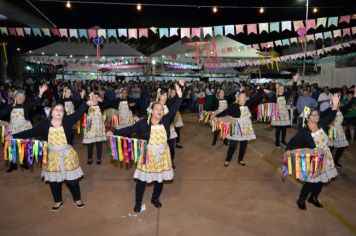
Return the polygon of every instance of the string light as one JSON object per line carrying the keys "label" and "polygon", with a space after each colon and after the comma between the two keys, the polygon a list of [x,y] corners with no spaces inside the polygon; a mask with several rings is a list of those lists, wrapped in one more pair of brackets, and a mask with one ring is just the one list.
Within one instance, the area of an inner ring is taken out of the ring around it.
{"label": "string light", "polygon": [[259,10],[259,13],[262,14],[264,13],[264,8],[262,6]]}
{"label": "string light", "polygon": [[[126,2],[108,1],[101,1],[77,0],[73,0],[69,2],[71,2],[76,4],[80,4],[103,5],[111,5],[132,6],[137,6],[137,3]],[[146,3],[144,4],[140,4],[142,8],[143,6],[160,7],[174,7],[197,8],[212,8],[215,6],[213,5],[207,5],[185,4],[169,4],[163,3],[165,4],[155,3]],[[219,8],[234,9],[260,9],[260,7],[254,6],[221,5],[220,4]],[[305,6],[267,6],[263,8],[270,9],[305,9]],[[328,9],[342,8],[346,8],[344,5],[339,5],[335,6],[319,6],[319,9],[323,8]],[[67,3],[70,1],[64,0],[50,0],[51,2],[63,3]],[[49,0],[33,0],[31,1],[40,2],[48,2]],[[347,6],[347,8],[356,8],[355,4],[351,6]],[[302,1],[306,1],[304,0],[299,0]]]}
{"label": "string light", "polygon": [[18,48],[17,47],[17,51],[20,51],[22,49]]}
{"label": "string light", "polygon": [[137,10],[140,11],[142,10],[142,6],[139,2],[136,7]]}
{"label": "string light", "polygon": [[213,14],[214,13],[217,13],[218,11],[218,9],[215,5],[212,9]]}
{"label": "string light", "polygon": [[318,9],[317,8],[313,8],[313,13],[317,13],[318,11]]}
{"label": "string light", "polygon": [[66,6],[67,8],[71,8],[71,5],[70,1],[67,1]]}

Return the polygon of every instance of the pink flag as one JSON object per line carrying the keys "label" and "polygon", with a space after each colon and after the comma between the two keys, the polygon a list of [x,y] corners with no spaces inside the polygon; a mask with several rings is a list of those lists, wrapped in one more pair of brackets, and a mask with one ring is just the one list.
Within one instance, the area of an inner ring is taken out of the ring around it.
{"label": "pink flag", "polygon": [[23,28],[16,28],[17,35],[20,36],[24,37],[24,33]]}
{"label": "pink flag", "polygon": [[191,29],[192,31],[191,35],[192,39],[193,37],[197,37],[200,38],[201,30],[201,28],[193,28]]}
{"label": "pink flag", "polygon": [[316,29],[316,23],[315,19],[309,19],[308,21],[307,19],[306,26],[307,30],[312,29]]}
{"label": "pink flag", "polygon": [[294,29],[294,31],[298,31],[298,29],[303,28],[304,28],[304,24],[303,21],[293,21]]}
{"label": "pink flag", "polygon": [[267,48],[268,47],[267,43],[261,43],[260,45],[261,49]]}
{"label": "pink flag", "polygon": [[248,34],[254,33],[257,34],[257,25],[255,24],[248,24],[247,26],[247,30]]}
{"label": "pink flag", "polygon": [[68,34],[67,29],[62,28],[60,29],[59,30],[61,38],[62,37],[68,37]]}
{"label": "pink flag", "polygon": [[240,33],[244,33],[244,25],[235,25],[236,35]]}
{"label": "pink flag", "polygon": [[181,38],[188,37],[186,38],[190,38],[190,28],[181,28]]}
{"label": "pink flag", "polygon": [[16,29],[14,28],[8,28],[9,35],[12,36],[17,36]]}
{"label": "pink flag", "polygon": [[91,39],[95,37],[96,37],[97,33],[96,29],[88,29],[88,33],[89,39]]}
{"label": "pink flag", "polygon": [[351,18],[351,15],[346,15],[344,16],[340,16],[339,23],[344,22],[349,23]]}
{"label": "pink flag", "polygon": [[130,28],[132,29],[128,29],[128,36],[129,40],[131,38],[136,38],[137,40],[137,29],[135,28]]}
{"label": "pink flag", "polygon": [[344,28],[346,29],[342,29],[342,32],[343,36],[350,35],[351,37],[351,33],[350,28]]}
{"label": "pink flag", "polygon": [[58,29],[56,28],[52,28],[51,31],[54,37],[55,36],[59,36],[60,38],[60,33]]}
{"label": "pink flag", "polygon": [[139,38],[144,37],[148,38],[148,29],[146,28],[140,28],[139,31]]}

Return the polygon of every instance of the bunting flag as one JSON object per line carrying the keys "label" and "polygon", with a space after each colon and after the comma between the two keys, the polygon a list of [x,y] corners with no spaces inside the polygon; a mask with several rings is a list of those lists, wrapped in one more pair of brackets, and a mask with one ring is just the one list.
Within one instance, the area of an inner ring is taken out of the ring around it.
{"label": "bunting flag", "polygon": [[58,28],[53,28],[52,27],[51,32],[53,36],[57,36],[60,37],[60,33]]}
{"label": "bunting flag", "polygon": [[303,21],[293,21],[294,31],[298,31],[299,29],[304,28],[304,24]]}
{"label": "bunting flag", "polygon": [[336,28],[338,25],[338,17],[337,16],[335,17],[329,17],[328,19],[328,23],[327,27],[331,27],[333,24]]}
{"label": "bunting flag", "polygon": [[273,33],[271,32],[275,32],[279,33],[280,31],[280,23],[278,22],[273,22],[269,24],[270,28],[270,32]]}
{"label": "bunting flag", "polygon": [[233,35],[235,35],[234,26],[235,25],[227,25],[224,27],[225,33],[224,35],[226,36],[230,34]]}
{"label": "bunting flag", "polygon": [[159,31],[159,37],[161,38],[165,37],[169,37],[169,33],[168,28],[160,28]]}
{"label": "bunting flag", "polygon": [[277,47],[278,46],[282,46],[282,41],[280,40],[276,40],[278,41],[274,41],[275,46]]}
{"label": "bunting flag", "polygon": [[321,39],[323,40],[324,38],[323,37],[323,33],[317,33],[316,35],[315,33],[315,38],[316,40]]}
{"label": "bunting flag", "polygon": [[306,21],[306,28],[307,30],[312,29],[316,29],[316,23],[315,19],[310,19]]}
{"label": "bunting flag", "polygon": [[352,36],[351,35],[350,28],[344,28],[346,29],[342,29],[342,34],[344,38],[346,35]]}
{"label": "bunting flag", "polygon": [[247,27],[247,33],[250,34],[252,33],[257,34],[257,25],[255,24],[248,24]]}
{"label": "bunting flag", "polygon": [[213,28],[214,36],[223,35],[223,27],[221,26],[214,26]]}
{"label": "bunting flag", "polygon": [[190,32],[190,28],[182,28],[180,29],[181,31],[181,38],[186,38],[184,37],[190,38],[191,36]]}
{"label": "bunting flag", "polygon": [[343,16],[340,16],[339,23],[346,22],[346,23],[350,23],[351,17],[351,15],[347,15]]}
{"label": "bunting flag", "polygon": [[[205,38],[208,35],[214,36],[221,35],[237,35],[241,33],[253,34],[260,34],[263,32],[270,33],[275,32],[292,31],[292,21],[283,21],[281,22],[274,22],[258,23],[258,30],[257,28],[257,24],[247,24],[247,31],[244,33],[244,28],[245,24],[231,25],[224,25],[200,28],[202,27],[183,28],[183,36],[178,33],[178,28],[170,28],[169,34],[167,33],[168,28],[157,28],[153,27],[149,28],[154,34],[160,33],[161,38],[165,36],[169,37],[176,36],[181,36],[181,38],[187,37],[187,29],[189,29],[189,38],[194,37],[200,37],[202,32]],[[73,37],[78,38],[78,31],[79,33],[79,37],[82,37],[91,39],[99,35],[104,38],[111,37],[117,38],[118,37],[124,37],[135,38],[148,37],[148,29],[123,29],[117,29],[117,35],[114,29],[87,29],[87,34],[83,33],[86,29],[59,29],[59,34],[56,28],[49,29],[53,36],[68,37]],[[350,15],[326,17],[311,19],[305,21],[301,20],[293,21],[294,31],[297,31],[305,26],[306,30],[315,29],[321,26],[326,27],[338,26],[339,23],[349,24],[356,14],[354,15]],[[0,27],[1,34],[12,36],[22,37],[31,35],[31,31],[33,31],[35,36],[42,36],[41,29],[31,28],[23,28],[19,27],[15,28]],[[47,28],[42,28],[43,36],[49,36]],[[133,30],[137,31],[134,34]],[[76,30],[77,34],[73,31]]]}
{"label": "bunting flag", "polygon": [[99,29],[97,30],[97,34],[99,37],[103,37],[105,40],[107,36],[106,35],[106,30],[104,29]]}
{"label": "bunting flag", "polygon": [[191,38],[197,37],[200,38],[201,34],[201,28],[192,28],[191,31]]}
{"label": "bunting flag", "polygon": [[213,36],[213,32],[212,27],[204,27],[203,30],[203,37],[204,37],[208,36],[206,35]]}
{"label": "bunting flag", "polygon": [[356,34],[356,27],[352,27],[351,29],[352,31],[352,35]]}
{"label": "bunting flag", "polygon": [[333,32],[334,38],[341,37],[342,35],[341,34],[341,30],[334,30]]}
{"label": "bunting flag", "polygon": [[321,18],[317,18],[317,23],[316,27],[317,29],[320,25],[321,26],[325,27],[326,25],[327,18],[325,17]]}
{"label": "bunting flag", "polygon": [[264,31],[267,33],[269,33],[269,24],[267,23],[260,23],[258,24],[259,26],[259,34],[260,34]]}
{"label": "bunting flag", "polygon": [[127,29],[118,29],[118,37],[127,37],[128,36],[127,33]]}
{"label": "bunting flag", "polygon": [[230,118],[231,121],[227,121],[220,118],[221,119],[212,119],[211,124],[212,128],[212,132],[219,130],[220,137],[223,139],[227,139],[225,138],[230,135],[231,136],[238,135],[241,129],[240,128],[238,122],[234,121],[236,120]]}
{"label": "bunting flag", "polygon": [[50,37],[51,36],[50,31],[48,28],[42,28],[42,33],[43,31],[44,36],[46,36]]}
{"label": "bunting flag", "polygon": [[42,37],[40,36],[42,36],[41,30],[38,28],[33,28],[33,33],[35,37],[38,36]]}
{"label": "bunting flag", "polygon": [[112,135],[108,137],[109,155],[114,161],[123,162],[127,163],[132,162],[136,163],[140,162],[144,164],[148,164],[150,162],[149,158],[147,154],[147,141],[142,139],[129,138],[125,137]]}
{"label": "bunting flag", "polygon": [[90,41],[93,37],[94,39],[97,35],[97,30],[95,29],[88,29],[88,34]]}
{"label": "bunting flag", "polygon": [[279,116],[278,107],[276,103],[263,103],[265,104],[260,104],[258,105],[257,118],[258,121],[263,122],[269,123],[273,120],[279,120]]}
{"label": "bunting flag", "polygon": [[312,35],[308,35],[306,36],[307,42],[311,41],[315,41],[313,33]]}
{"label": "bunting flag", "polygon": [[236,35],[242,33],[244,33],[244,25],[242,24],[240,25],[235,25],[235,27]]}
{"label": "bunting flag", "polygon": [[8,31],[6,27],[0,27],[0,30],[1,34],[5,34],[8,35]]}
{"label": "bunting flag", "polygon": [[291,21],[283,21],[281,22],[282,26],[282,32],[286,30],[291,31],[292,29],[291,25]]}
{"label": "bunting flag", "polygon": [[139,38],[145,37],[148,38],[148,29],[146,28],[140,28],[139,31]]}
{"label": "bunting flag", "polygon": [[128,37],[129,39],[133,38],[137,39],[137,29],[135,28],[130,28],[132,29],[128,29]]}
{"label": "bunting flag", "polygon": [[303,181],[307,181],[309,177],[314,178],[318,176],[325,171],[327,167],[324,157],[323,151],[319,149],[296,149],[291,151],[291,156],[284,155],[283,162],[282,176],[282,180],[284,180],[285,176],[288,175],[292,176],[293,174],[295,179]]}
{"label": "bunting flag", "polygon": [[11,139],[9,140],[5,140],[4,145],[4,160],[7,160],[13,163],[23,164],[25,158],[31,167],[34,163],[40,163],[47,164],[48,149],[48,145],[46,141],[43,141],[31,139]]}
{"label": "bunting flag", "polygon": [[291,44],[296,43],[298,43],[297,37],[292,38],[290,40]]}
{"label": "bunting flag", "polygon": [[117,34],[116,29],[108,29],[107,35],[109,39],[110,38],[113,37],[113,38],[117,38]]}
{"label": "bunting flag", "polygon": [[170,37],[174,36],[178,36],[178,32],[179,28],[170,28]]}
{"label": "bunting flag", "polygon": [[78,33],[77,29],[69,29],[69,36],[71,37],[78,38]]}
{"label": "bunting flag", "polygon": [[67,29],[62,29],[64,28],[60,29],[59,30],[61,38],[62,37],[68,37],[68,34]]}
{"label": "bunting flag", "polygon": [[324,32],[323,35],[324,35],[324,39],[328,39],[328,38],[332,39],[332,35],[331,31],[327,31],[329,32]]}
{"label": "bunting flag", "polygon": [[25,34],[25,35],[30,36],[31,36],[31,28],[26,27],[24,28]]}
{"label": "bunting flag", "polygon": [[16,30],[17,36],[22,37],[26,36],[24,35],[24,31],[23,28],[16,28]]}

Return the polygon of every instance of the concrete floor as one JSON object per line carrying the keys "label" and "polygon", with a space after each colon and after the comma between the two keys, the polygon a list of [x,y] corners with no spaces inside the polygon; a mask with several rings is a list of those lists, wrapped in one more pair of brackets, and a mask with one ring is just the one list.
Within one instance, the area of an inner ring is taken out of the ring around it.
{"label": "concrete floor", "polygon": [[[356,144],[345,151],[341,161],[344,167],[339,170],[338,178],[323,189],[320,199],[325,206],[322,210],[307,204],[307,211],[300,211],[295,204],[301,185],[290,178],[283,183],[280,176],[283,150],[273,148],[274,131],[268,124],[254,124],[257,140],[249,143],[245,159],[247,167],[237,166],[236,155],[228,168],[223,167],[227,147],[220,142],[215,147],[211,146],[211,132],[208,126],[196,123],[193,114],[184,115],[185,126],[182,132],[182,142],[184,149],[177,149],[175,177],[174,183],[165,184],[161,200],[164,207],[158,210],[149,202],[153,187],[146,188],[145,200],[148,210],[138,215],[133,213],[135,183],[132,179],[134,168],[113,167],[105,150],[102,166],[86,166],[86,150],[77,137],[75,148],[79,153],[85,177],[81,182],[82,197],[87,206],[83,209],[78,209],[73,205],[68,189],[63,187],[64,207],[57,213],[50,212],[52,201],[49,186],[40,180],[40,169],[35,167],[33,172],[19,170],[10,174],[5,173],[5,161],[0,166],[0,235],[115,235],[278,235],[356,235]],[[294,133],[296,129],[288,129],[287,139]]]}

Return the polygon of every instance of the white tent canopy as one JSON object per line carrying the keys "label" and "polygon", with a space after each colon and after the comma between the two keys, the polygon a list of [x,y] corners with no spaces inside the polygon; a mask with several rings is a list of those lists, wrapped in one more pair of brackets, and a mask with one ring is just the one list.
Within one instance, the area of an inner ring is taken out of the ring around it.
{"label": "white tent canopy", "polygon": [[[258,57],[258,51],[250,46],[246,45],[224,36],[217,36],[219,37],[212,38],[204,42],[209,42],[209,51],[212,52],[212,41],[215,40],[216,44],[216,50],[218,58],[254,58]],[[186,45],[186,43],[181,40],[167,47],[156,52],[151,55],[153,57],[165,56],[174,55],[179,55],[183,56],[187,54],[194,57],[195,53],[194,42],[191,43],[192,46],[188,48]],[[206,47],[204,43],[200,43],[199,49],[199,53],[201,57],[206,57]],[[226,50],[229,49],[229,51]]]}
{"label": "white tent canopy", "polygon": [[[72,55],[73,57],[80,56],[96,56],[96,48],[94,44],[86,42],[59,41],[54,43],[32,51],[31,53],[27,53],[28,56],[56,56],[54,55],[63,56],[68,56]],[[124,43],[118,42],[111,42],[109,43],[104,43],[101,47],[100,55],[108,57],[135,57],[144,56],[143,54],[131,47]]]}

